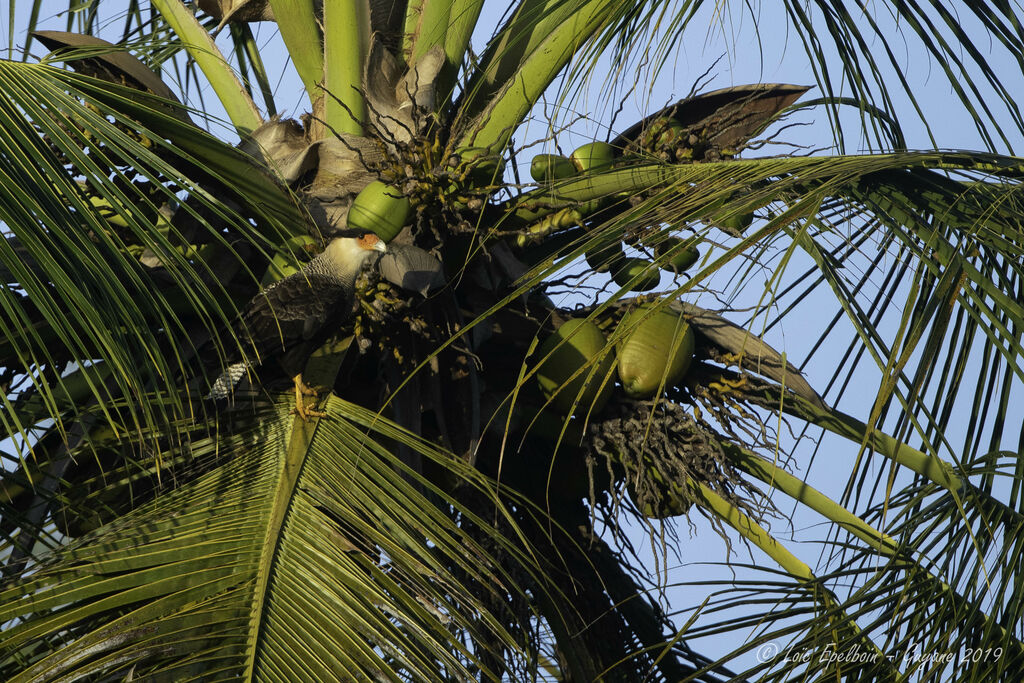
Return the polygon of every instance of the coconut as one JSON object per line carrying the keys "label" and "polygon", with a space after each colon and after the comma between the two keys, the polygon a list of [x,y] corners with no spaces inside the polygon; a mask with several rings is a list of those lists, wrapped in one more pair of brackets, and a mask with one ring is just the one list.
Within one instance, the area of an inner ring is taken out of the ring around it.
{"label": "coconut", "polygon": [[613,383],[608,377],[615,362],[615,356],[606,346],[606,341],[602,332],[593,322],[580,319],[571,319],[559,327],[541,346],[539,352],[540,364],[536,376],[541,392],[555,410],[564,415],[574,412],[578,415],[596,414],[602,410],[611,396]]}
{"label": "coconut", "polygon": [[591,170],[596,170],[611,165],[615,157],[616,148],[606,142],[599,141],[583,145],[572,152],[571,159],[573,163],[579,171],[583,172]]}
{"label": "coconut", "polygon": [[[700,257],[700,252],[697,246],[700,240],[696,238],[683,239],[676,237],[666,237],[655,246],[655,254],[659,259],[659,265],[666,270],[679,273],[685,271],[696,263]],[[660,261],[663,256],[666,260]]]}
{"label": "coconut", "polygon": [[742,234],[752,224],[754,216],[753,211],[742,213],[734,212],[716,220],[715,224],[729,232],[733,233]]}
{"label": "coconut", "polygon": [[533,438],[549,443],[553,448],[557,444],[559,449],[567,450],[580,447],[584,436],[583,428],[585,420],[564,415],[551,410],[532,406],[525,406],[522,410],[522,426],[524,435]]}
{"label": "coconut", "polygon": [[548,182],[571,177],[577,173],[577,168],[569,158],[555,154],[538,154],[532,159],[530,169],[531,177],[537,182]]}
{"label": "coconut", "polygon": [[653,122],[644,135],[643,144],[647,149],[659,149],[678,146],[683,140],[685,129],[682,123],[672,117],[665,117]]}
{"label": "coconut", "polygon": [[635,484],[631,481],[627,484],[626,490],[629,496],[643,516],[654,519],[665,519],[686,514],[689,510],[690,504],[682,498],[682,489],[676,483],[666,483],[652,470],[648,470],[647,476],[655,476],[657,483],[649,482],[645,489],[645,494],[642,501]]}
{"label": "coconut", "polygon": [[589,249],[584,254],[586,263],[594,270],[598,272],[606,272],[618,267],[621,261],[625,259],[621,241],[615,238],[612,242]]}
{"label": "coconut", "polygon": [[673,386],[684,376],[692,361],[695,343],[694,334],[689,325],[677,314],[663,308],[653,312],[650,307],[640,307],[624,317],[619,324],[623,330],[632,330],[625,339],[618,344],[618,375],[627,394],[634,398],[649,398],[654,396],[661,387]]}
{"label": "coconut", "polygon": [[348,228],[374,233],[387,243],[400,233],[409,217],[411,209],[409,199],[398,190],[379,181],[372,181],[355,198],[349,210],[347,221]]}
{"label": "coconut", "polygon": [[622,287],[626,287],[631,291],[648,291],[655,288],[659,285],[661,276],[659,269],[648,260],[626,256],[612,267],[612,276],[615,283]]}
{"label": "coconut", "polygon": [[[588,495],[590,487],[587,465],[581,447],[584,437],[585,418],[561,415],[550,408],[542,408],[533,405],[521,404],[515,408],[520,417],[524,441],[518,451],[515,463],[503,476],[511,486],[522,491],[535,500],[580,500]],[[598,468],[596,487],[607,486],[601,475],[605,467]]]}
{"label": "coconut", "polygon": [[671,118],[666,120],[657,133],[656,142],[657,148],[677,146],[682,143],[685,132],[683,124],[676,120]]}

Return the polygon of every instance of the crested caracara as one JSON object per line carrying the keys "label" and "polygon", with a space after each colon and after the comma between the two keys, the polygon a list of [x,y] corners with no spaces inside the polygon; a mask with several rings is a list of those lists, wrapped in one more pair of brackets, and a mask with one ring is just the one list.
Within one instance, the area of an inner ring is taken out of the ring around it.
{"label": "crested caracara", "polygon": [[249,357],[245,360],[229,365],[215,381],[208,396],[213,399],[226,399],[251,366],[262,363],[268,358],[274,358],[295,384],[296,410],[304,420],[316,413],[305,408],[303,396],[317,393],[303,383],[302,373],[310,356],[351,312],[357,275],[372,255],[387,251],[384,242],[370,232],[356,236],[336,237],[327,245],[326,249],[296,273],[275,282],[260,291],[248,304],[234,327]]}

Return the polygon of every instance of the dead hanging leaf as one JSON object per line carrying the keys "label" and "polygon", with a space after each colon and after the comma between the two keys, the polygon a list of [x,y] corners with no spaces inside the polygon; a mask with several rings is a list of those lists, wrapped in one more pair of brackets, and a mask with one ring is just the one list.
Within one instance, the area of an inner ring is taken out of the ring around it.
{"label": "dead hanging leaf", "polygon": [[366,170],[381,163],[381,153],[375,144],[365,138],[341,134],[334,137],[311,142],[300,124],[293,120],[274,119],[261,125],[240,146],[242,150],[256,158],[288,185],[294,185],[305,178],[310,184],[306,189],[307,193],[319,199],[329,199],[357,192],[377,176]]}
{"label": "dead hanging leaf", "polygon": [[374,39],[364,72],[364,84],[372,127],[383,133],[386,140],[402,143],[408,142],[419,135],[430,120],[422,113],[433,111],[435,104],[435,83],[445,60],[444,50],[439,45],[429,51],[407,70],[403,71],[396,58],[384,46],[381,42]]}
{"label": "dead hanging leaf", "polygon": [[[93,36],[61,31],[37,31],[32,34],[51,51],[50,59],[63,61],[78,73],[148,92],[162,98],[181,105],[180,100],[158,75],[122,47]],[[181,120],[191,123],[191,119],[182,107],[168,107],[172,114]]]}
{"label": "dead hanging leaf", "polygon": [[417,292],[425,296],[431,292],[444,286],[445,280],[442,264],[427,252],[415,246],[391,243],[379,262],[380,274],[388,281],[405,290]]}
{"label": "dead hanging leaf", "polygon": [[311,152],[311,148],[301,124],[293,120],[284,120],[275,118],[262,124],[247,137],[240,145],[240,149],[261,161],[267,167],[286,183],[290,185],[316,166],[316,158]]}
{"label": "dead hanging leaf", "polygon": [[726,88],[686,98],[646,117],[622,133],[611,143],[618,147],[626,148],[634,145],[641,139],[644,132],[655,122],[665,118],[672,118],[681,123],[686,131],[704,139],[708,144],[718,149],[738,149],[766,128],[777,115],[808,91],[810,87],[785,84],[753,84]]}
{"label": "dead hanging leaf", "polygon": [[230,22],[244,23],[266,21],[275,21],[273,10],[270,6],[268,0],[198,0],[198,5],[201,10],[217,20],[218,24],[213,33],[219,32],[224,25]]}
{"label": "dead hanging leaf", "polygon": [[276,119],[263,124],[242,144],[242,149],[259,160],[289,186],[302,190],[308,210],[322,232],[329,233],[345,228],[352,197],[378,176],[373,170],[382,167],[385,151],[380,142],[390,145],[409,142],[421,134],[430,119],[426,114],[433,111],[436,80],[445,61],[444,51],[440,46],[428,52],[408,70],[403,70],[395,58],[381,43],[373,41],[363,77],[371,127],[377,131],[380,139],[339,134],[311,142],[307,131],[298,122]]}
{"label": "dead hanging leaf", "polygon": [[305,131],[299,123],[293,120],[274,119],[260,126],[241,144],[241,149],[257,159],[287,185],[294,188],[301,184],[309,213],[322,232],[329,233],[343,228],[352,196],[360,191],[377,176],[368,169],[382,164],[382,153],[378,145],[369,139],[344,134],[310,143]]}
{"label": "dead hanging leaf", "polygon": [[446,61],[446,57],[443,48],[436,46],[425,54],[414,64],[410,68],[396,87],[396,97],[400,109],[416,108],[426,111],[433,111],[436,103],[436,81]]}
{"label": "dead hanging leaf", "polygon": [[670,304],[673,309],[679,311],[694,330],[720,349],[735,358],[738,366],[784,385],[789,390],[820,408],[828,407],[795,367],[786,361],[779,352],[753,334],[716,313],[690,303],[677,301]]}
{"label": "dead hanging leaf", "polygon": [[[395,88],[402,74],[399,62],[391,52],[385,48],[381,42],[373,39],[364,71],[363,78],[365,93],[369,106],[372,125],[378,129],[389,130],[397,122],[398,104],[395,95]],[[402,141],[410,139],[409,131],[394,131],[404,133]],[[408,126],[411,122],[402,121],[403,126]],[[388,119],[392,120],[392,125],[388,127]]]}

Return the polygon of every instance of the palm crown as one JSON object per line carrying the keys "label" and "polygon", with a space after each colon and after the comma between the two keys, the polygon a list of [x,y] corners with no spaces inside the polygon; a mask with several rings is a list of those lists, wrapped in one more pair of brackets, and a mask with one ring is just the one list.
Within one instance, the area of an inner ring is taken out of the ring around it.
{"label": "palm crown", "polygon": [[[2,61],[2,264],[0,369],[5,387],[0,608],[0,668],[9,680],[96,678],[412,679],[721,680],[729,678],[1000,679],[1024,662],[1018,553],[1022,518],[1018,456],[1003,447],[1021,380],[1021,161],[996,151],[1024,129],[1009,89],[975,46],[982,34],[1019,59],[1024,50],[1016,9],[977,3],[896,3],[890,8],[948,79],[992,151],[908,151],[871,40],[887,35],[876,19],[833,2],[782,4],[819,70],[823,97],[804,106],[857,109],[880,153],[768,156],[760,151],[809,88],[762,83],[694,94],[571,151],[550,140],[519,141],[521,127],[545,95],[566,105],[602,55],[659,54],[693,27],[699,3],[527,0],[511,5],[480,55],[470,49],[482,0],[197,2],[154,0],[148,13],[130,3],[119,46],[98,39],[98,1],[65,31],[28,34],[54,52],[44,62]],[[302,267],[340,230],[371,230],[402,255],[360,273],[349,315],[333,317],[303,373],[325,391],[312,420],[290,416],[292,393],[271,366],[262,368],[228,406],[203,398],[232,358],[250,352],[232,324],[253,296]],[[692,543],[671,533],[683,516],[705,516],[720,533],[759,548],[776,566],[748,568],[747,578],[707,581],[709,598],[690,619],[674,624],[650,596],[620,524],[641,519],[683,553]],[[766,340],[777,325],[826,295],[834,308],[820,323],[818,345],[833,344],[841,320],[853,338],[833,377],[806,377]],[[778,451],[782,432],[797,425],[839,436],[848,488],[835,501],[803,481]],[[310,102],[302,121],[279,119],[251,22],[273,20]],[[767,529],[785,510],[783,496],[831,521],[820,566],[811,567]],[[241,142],[208,133],[205,112],[180,105],[200,77],[216,96]],[[834,406],[873,363],[881,377],[874,402],[852,417]],[[723,658],[702,655],[688,641],[724,631],[744,641]],[[763,644],[783,642],[798,652],[859,654],[853,657],[746,656]],[[761,287],[747,313],[708,303]],[[957,446],[952,414],[972,390],[977,397]],[[853,96],[833,93],[835,64],[823,58],[829,40]],[[913,649],[960,655],[960,660],[902,656]],[[971,14],[977,36],[960,29],[953,10]],[[574,308],[555,304],[565,288],[578,288]]]}

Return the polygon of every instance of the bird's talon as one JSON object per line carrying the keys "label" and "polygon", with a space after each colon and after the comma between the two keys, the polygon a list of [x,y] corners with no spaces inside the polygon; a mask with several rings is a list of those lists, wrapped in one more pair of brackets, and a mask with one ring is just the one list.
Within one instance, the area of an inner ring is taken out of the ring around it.
{"label": "bird's talon", "polygon": [[325,412],[311,408],[307,408],[305,404],[304,396],[311,396],[316,397],[320,394],[317,389],[310,387],[303,382],[301,373],[293,378],[295,387],[296,407],[292,410],[293,414],[298,414],[304,421],[308,422],[311,417],[322,417],[326,415]]}
{"label": "bird's talon", "polygon": [[297,397],[301,395],[307,395],[318,396],[318,390],[305,384],[301,373],[293,377],[293,380],[295,387]]}
{"label": "bird's talon", "polygon": [[300,408],[297,403],[297,407],[293,408],[290,414],[299,416],[305,422],[309,422],[310,418],[321,418],[326,416],[327,412],[312,408],[308,408],[304,406]]}

